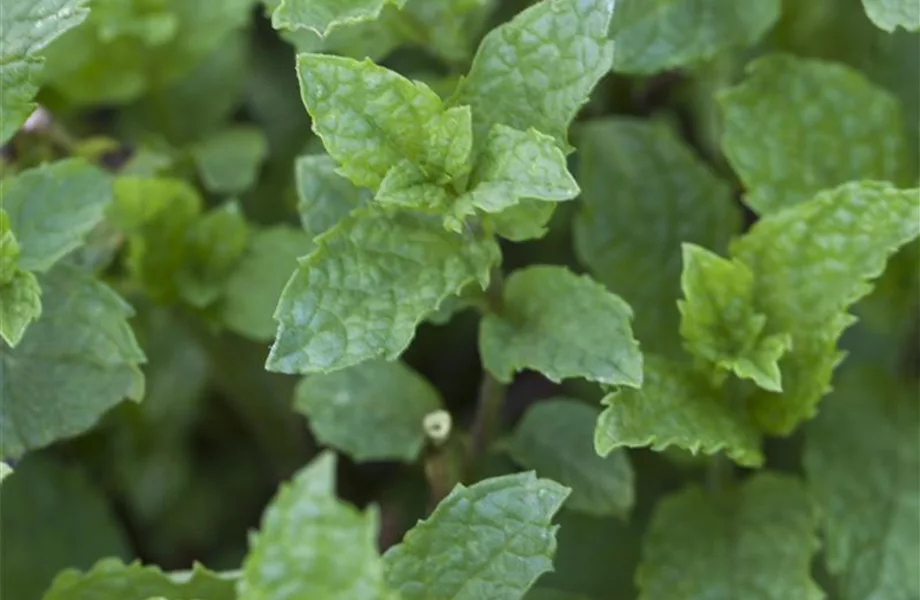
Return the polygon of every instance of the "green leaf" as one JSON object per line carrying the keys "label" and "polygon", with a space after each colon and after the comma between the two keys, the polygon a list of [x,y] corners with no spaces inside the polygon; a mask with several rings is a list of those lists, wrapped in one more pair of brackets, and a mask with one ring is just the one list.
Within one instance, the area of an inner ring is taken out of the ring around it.
{"label": "green leaf", "polygon": [[8,283],[20,272],[18,265],[18,259],[20,255],[20,246],[11,228],[7,212],[2,208],[0,208],[0,285]]}
{"label": "green leaf", "polygon": [[336,172],[337,164],[333,158],[325,154],[300,156],[295,163],[295,174],[298,196],[298,210],[303,227],[310,236],[314,238],[332,228],[350,212],[357,207],[368,204],[373,197],[369,190],[356,187],[347,179]]}
{"label": "green leaf", "polygon": [[302,232],[286,226],[280,225],[254,232],[251,236],[250,244],[237,267],[229,276],[223,288],[220,312],[223,323],[232,331],[250,339],[258,341],[272,340],[278,325],[272,317],[283,289],[293,270],[297,268],[297,260],[306,255],[314,248],[310,238]]}
{"label": "green leaf", "polygon": [[604,456],[620,447],[650,447],[657,452],[674,446],[696,453],[715,454],[722,451],[739,464],[746,466],[760,466],[764,459],[760,449],[760,434],[741,402],[716,386],[688,365],[646,355],[642,390],[620,389],[601,400],[607,406],[598,419],[594,442],[597,453]]}
{"label": "green leaf", "polygon": [[920,31],[920,6],[911,0],[863,0],[863,4],[870,19],[880,28],[891,33],[899,26],[908,31]]}
{"label": "green leaf", "polygon": [[888,258],[902,246],[920,235],[920,221],[916,218],[920,205],[918,190],[898,190],[885,183],[863,182],[848,184],[820,193],[812,200],[764,218],[732,246],[732,255],[750,268],[754,274],[755,311],[767,315],[766,335],[789,332],[792,336],[792,349],[780,362],[783,378],[783,395],[761,391],[749,400],[759,425],[767,432],[780,435],[788,434],[797,424],[813,415],[818,401],[828,390],[833,369],[842,356],[835,349],[837,338],[853,320],[844,311],[872,289],[868,282],[882,274]]}
{"label": "green leaf", "polygon": [[10,466],[3,462],[0,462],[0,484],[9,476],[13,474],[14,470]]}
{"label": "green leaf", "polygon": [[720,96],[724,125],[722,142],[725,154],[747,189],[746,202],[761,215],[806,201],[817,192],[854,180],[879,180],[900,183],[904,180],[906,152],[901,110],[896,99],[854,70],[839,64],[784,55],[773,55],[753,61],[748,68],[748,78]]}
{"label": "green leaf", "polygon": [[632,313],[629,305],[588,277],[577,275],[564,267],[552,266],[534,266],[513,272],[505,285],[502,314],[488,314],[481,322],[479,344],[483,365],[501,381],[509,382],[516,371],[531,369],[539,371],[553,381],[577,377],[608,384],[638,387],[642,384],[642,357],[630,327]]}
{"label": "green leaf", "polygon": [[751,379],[763,389],[778,392],[782,390],[778,361],[792,343],[789,334],[780,333],[765,337],[761,335],[766,325],[766,316],[754,311],[754,275],[745,264],[725,259],[698,246],[686,243],[683,247],[684,269],[681,281],[686,299],[677,301],[682,317],[680,331],[689,352],[733,373],[739,377]]}
{"label": "green leaf", "polygon": [[532,472],[490,478],[468,487],[459,484],[440,502],[431,515],[408,532],[401,543],[387,551],[384,557],[387,583],[399,592],[403,600],[429,600],[433,598],[456,600],[492,600],[521,598],[540,575],[552,569],[552,560],[556,547],[555,533],[557,528],[549,523],[569,494],[569,489],[549,480],[537,479]]}
{"label": "green leaf", "polygon": [[70,570],[64,572],[55,579],[54,584],[41,600],[147,600],[153,598],[167,598],[171,600],[235,600],[234,578],[229,575],[215,573],[196,563],[191,571],[165,573],[155,566],[144,566],[139,562],[125,564],[118,560],[109,559],[98,562],[90,571],[83,573]]}
{"label": "green leaf", "polygon": [[659,501],[643,542],[643,561],[636,575],[642,600],[733,600],[744,598],[771,600],[821,600],[825,595],[810,576],[811,559],[819,545],[816,533],[816,513],[803,485],[792,477],[762,472],[736,487],[706,493],[695,485]]}
{"label": "green leaf", "polygon": [[29,324],[38,319],[42,312],[41,291],[38,281],[33,273],[24,271],[18,271],[9,282],[0,284],[0,337],[10,347],[16,347],[21,340]]}
{"label": "green leaf", "polygon": [[196,144],[190,150],[205,188],[214,194],[235,194],[243,192],[252,187],[256,182],[261,164],[265,160],[268,150],[266,138],[260,129],[247,126],[239,126],[216,133]]}
{"label": "green leaf", "polygon": [[[437,214],[445,211],[452,198],[451,193],[444,187],[430,181],[428,174],[424,170],[408,160],[404,160],[390,169],[380,185],[374,200],[377,204],[398,208],[416,209],[429,214]],[[459,227],[450,228],[459,232]]]}
{"label": "green leaf", "polygon": [[615,43],[614,70],[623,73],[648,74],[701,63],[727,51],[752,46],[774,25],[781,15],[782,0],[768,0],[751,3],[738,3],[733,0],[620,0],[617,4],[611,31]]}
{"label": "green leaf", "polygon": [[0,528],[4,534],[0,538],[0,597],[21,600],[38,600],[60,571],[67,568],[87,568],[103,556],[129,556],[128,541],[102,490],[96,487],[79,468],[64,464],[40,453],[29,456],[17,465],[16,471],[0,488]]}
{"label": "green leaf", "polygon": [[454,106],[468,105],[472,108],[474,137],[481,146],[494,125],[503,124],[521,131],[533,128],[554,138],[559,146],[568,150],[567,131],[570,123],[598,81],[609,71],[613,57],[613,46],[606,36],[614,8],[614,0],[543,0],[518,14],[514,19],[490,31],[481,42],[468,75],[460,83],[449,103]]}
{"label": "green leaf", "polygon": [[509,452],[515,462],[528,469],[534,469],[540,476],[551,479],[571,488],[572,492],[565,504],[567,509],[600,516],[607,515],[628,516],[634,501],[634,474],[625,451],[614,452],[604,458],[597,455],[592,444],[593,433],[599,410],[579,401],[558,398],[539,402],[527,411],[510,441]]}
{"label": "green leaf", "polygon": [[385,591],[383,564],[376,549],[378,511],[373,508],[364,513],[335,498],[335,479],[336,457],[330,452],[324,452],[294,476],[291,482],[283,485],[264,513],[260,531],[250,539],[250,554],[245,559],[238,589],[240,600],[358,599],[383,599],[388,597]]}
{"label": "green leaf", "polygon": [[0,125],[0,145],[4,145],[22,125],[34,108],[33,100],[39,88],[39,78],[43,67],[42,50],[55,39],[84,20],[89,12],[86,7],[87,0],[0,0],[0,38],[3,42],[0,52],[0,111],[3,115]]}
{"label": "green leaf", "polygon": [[322,138],[326,151],[341,165],[340,172],[358,186],[376,188],[391,167],[404,160],[421,165],[427,154],[427,131],[442,112],[441,100],[433,91],[422,83],[409,80],[368,60],[360,62],[348,58],[321,54],[302,54],[296,59],[303,102],[313,120],[314,131]]}
{"label": "green leaf", "polygon": [[577,178],[583,190],[573,224],[573,232],[576,254],[596,278],[627,301],[635,311],[634,331],[644,348],[659,353],[672,354],[681,347],[677,335],[679,320],[676,302],[680,293],[681,243],[692,243],[721,252],[727,249],[729,238],[741,230],[741,215],[732,198],[730,186],[716,176],[666,124],[627,118],[611,118],[589,122],[579,130],[579,165]]}
{"label": "green leaf", "polygon": [[371,360],[341,371],[307,376],[297,387],[294,404],[295,410],[309,417],[311,429],[320,443],[337,448],[357,461],[399,460],[411,462],[418,458],[426,438],[422,423],[427,415],[441,408],[442,404],[438,391],[425,379],[400,361]]}
{"label": "green leaf", "polygon": [[547,233],[550,220],[553,216],[556,204],[526,199],[492,216],[492,220],[497,234],[510,241],[518,242],[541,238]]}
{"label": "green leaf", "polygon": [[491,266],[499,260],[499,250],[494,240],[467,237],[445,231],[438,220],[412,214],[383,212],[369,208],[354,211],[335,227],[316,239],[317,249],[304,259],[285,288],[275,314],[280,327],[266,365],[269,370],[287,373],[327,372],[347,367],[375,357],[394,359],[407,347],[419,322],[439,307],[444,300],[476,280],[485,289]]}
{"label": "green leaf", "polygon": [[826,542],[826,560],[831,571],[836,574],[842,599],[853,600],[865,598],[889,598],[893,600],[907,600],[920,595],[920,582],[915,576],[920,559],[920,541],[916,534],[920,527],[920,427],[915,382],[899,382],[887,373],[862,368],[847,371],[815,420],[807,426],[804,464],[811,491],[821,510]]}
{"label": "green leaf", "polygon": [[145,360],[127,321],[133,311],[123,300],[107,287],[80,270],[66,266],[60,266],[38,279],[42,289],[42,317],[31,326],[15,350],[0,342],[0,454],[4,457],[14,457],[59,440],[80,434],[92,427],[103,413],[126,397],[138,401],[143,397],[144,381],[139,365]]}
{"label": "green leaf", "polygon": [[112,200],[111,183],[104,173],[81,159],[67,159],[22,172],[4,183],[0,201],[9,218],[9,225],[20,247],[18,265],[20,269],[30,271],[46,271],[62,258],[80,245],[88,232],[102,220],[105,208]]}
{"label": "green leaf", "polygon": [[323,37],[327,36],[335,27],[374,20],[379,16],[385,5],[393,4],[401,8],[407,0],[282,0],[272,15],[272,25],[275,29],[286,30],[310,30]]}

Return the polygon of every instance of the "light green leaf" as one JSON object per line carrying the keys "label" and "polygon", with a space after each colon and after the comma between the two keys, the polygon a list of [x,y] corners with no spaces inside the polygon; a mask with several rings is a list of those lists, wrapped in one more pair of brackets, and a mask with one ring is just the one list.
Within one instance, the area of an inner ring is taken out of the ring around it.
{"label": "light green leaf", "polygon": [[40,317],[42,311],[41,296],[41,289],[34,274],[26,271],[17,271],[9,282],[0,283],[0,337],[9,347],[16,347],[21,340],[29,324]]}
{"label": "light green leaf", "polygon": [[471,155],[473,143],[472,124],[472,114],[469,106],[457,106],[445,110],[431,123],[428,132],[427,155],[422,166],[432,174],[432,179],[437,183],[446,184],[452,181],[460,180],[468,174],[471,168]]}
{"label": "light green leaf", "polygon": [[216,194],[237,194],[245,191],[254,185],[258,177],[260,167],[267,155],[268,150],[267,141],[263,132],[259,128],[248,126],[239,126],[216,133],[191,147],[191,154],[195,162],[204,187],[209,191]]}
{"label": "light green leaf", "polygon": [[336,27],[374,20],[379,16],[385,5],[393,4],[401,8],[407,0],[282,0],[272,15],[272,25],[275,29],[292,31],[301,30],[310,30],[323,37],[327,35]]}
{"label": "light green leaf", "polygon": [[627,118],[612,118],[589,122],[579,130],[579,165],[577,178],[583,190],[573,225],[575,249],[580,260],[598,280],[627,301],[635,311],[634,331],[644,348],[658,353],[672,354],[679,349],[677,300],[680,293],[681,242],[694,243],[721,253],[727,249],[729,238],[741,230],[741,215],[732,198],[730,186],[716,176],[666,124]]}
{"label": "light green leaf", "polygon": [[496,233],[507,240],[518,242],[541,238],[546,234],[555,209],[556,204],[526,199],[492,216]]}
{"label": "light green leaf", "polygon": [[804,465],[812,493],[820,508],[826,540],[826,558],[830,570],[836,574],[842,599],[851,600],[875,598],[906,600],[920,596],[920,581],[916,576],[916,565],[920,564],[920,539],[915,533],[920,530],[920,423],[915,382],[899,382],[886,373],[864,368],[847,371],[815,420],[807,426]]}
{"label": "light green leaf", "polygon": [[629,305],[586,276],[577,275],[564,267],[552,266],[534,266],[516,271],[508,278],[504,292],[504,305],[501,314],[489,314],[481,321],[479,343],[483,365],[501,381],[510,381],[515,372],[525,369],[536,369],[553,381],[578,377],[607,384],[639,387],[642,382],[642,357],[630,327],[632,313]]}
{"label": "light green leaf", "polygon": [[686,299],[677,301],[682,316],[680,331],[689,352],[727,370],[734,372],[738,377],[751,379],[761,387],[778,393],[782,388],[778,361],[791,344],[791,336],[783,333],[762,337],[766,322],[766,316],[755,311],[753,294],[754,275],[745,264],[725,259],[696,245],[683,244],[684,268],[681,281]]}
{"label": "light green leaf", "polygon": [[370,202],[373,196],[369,190],[356,187],[347,179],[336,172],[337,164],[333,158],[325,154],[299,156],[295,165],[295,174],[298,196],[298,210],[303,227],[312,239],[330,229],[354,209]]}
{"label": "light green leaf", "polygon": [[863,0],[863,4],[870,19],[880,28],[889,32],[894,32],[897,27],[901,27],[908,31],[920,31],[920,5],[910,0]]}
{"label": "light green leaf", "polygon": [[920,192],[916,190],[898,190],[885,183],[863,182],[848,184],[820,193],[812,200],[762,219],[732,246],[732,255],[753,270],[755,309],[768,317],[764,335],[789,332],[792,336],[792,349],[780,362],[783,378],[783,395],[760,391],[749,401],[760,426],[767,432],[780,435],[788,434],[801,421],[811,417],[820,398],[828,391],[832,370],[842,357],[835,348],[837,338],[853,320],[844,311],[871,290],[870,281],[883,273],[888,258],[902,246],[920,235]]}
{"label": "light green leaf", "polygon": [[104,555],[127,557],[130,551],[125,533],[116,518],[103,491],[94,485],[78,467],[66,465],[40,453],[30,455],[17,465],[15,474],[0,486],[0,531],[0,597],[21,600],[38,600],[60,571],[67,568],[87,568]]}
{"label": "light green leaf", "polygon": [[39,78],[43,65],[41,51],[56,38],[68,30],[80,24],[87,16],[86,0],[0,0],[0,38],[3,42],[0,52],[0,113],[3,117],[0,121],[0,145],[4,145],[24,123],[34,107],[33,100],[39,88]]}
{"label": "light green leaf", "polygon": [[25,171],[4,182],[0,201],[9,218],[9,225],[20,247],[18,265],[20,269],[30,271],[45,271],[81,244],[85,235],[102,220],[105,208],[112,200],[111,182],[101,171],[81,159],[67,159]]}
{"label": "light green leaf", "polygon": [[817,192],[854,180],[878,180],[902,183],[905,173],[906,149],[901,111],[896,99],[854,70],[839,64],[784,55],[772,55],[752,62],[748,68],[748,77],[739,85],[723,93],[720,99],[724,123],[722,142],[725,154],[747,189],[746,202],[761,215],[806,201]]}
{"label": "light green leaf", "polygon": [[68,266],[60,266],[38,279],[42,289],[42,317],[31,325],[19,345],[13,350],[0,341],[0,454],[4,457],[14,457],[59,440],[80,434],[92,427],[104,412],[125,398],[139,401],[143,397],[144,381],[139,365],[145,360],[127,321],[133,311],[118,295],[86,273]]}
{"label": "light green leaf", "polygon": [[760,466],[764,459],[760,449],[760,434],[740,401],[716,386],[688,365],[646,355],[643,386],[641,390],[620,389],[601,400],[607,406],[598,419],[594,442],[597,453],[604,456],[620,447],[650,447],[657,452],[674,446],[696,453],[714,454],[721,451],[743,466]]}
{"label": "light green leaf", "polygon": [[825,595],[810,576],[811,560],[819,545],[816,533],[816,513],[803,485],[795,477],[761,472],[738,486],[714,492],[705,492],[695,485],[659,501],[643,542],[643,561],[637,573],[641,600],[733,600],[739,599],[778,600],[821,600]]}
{"label": "light green leaf", "polygon": [[380,184],[378,191],[374,198],[375,203],[394,207],[420,210],[429,214],[435,214],[443,212],[452,199],[451,193],[444,187],[430,181],[428,174],[409,160],[403,160],[389,170],[386,176]]}
{"label": "light green leaf", "polygon": [[309,418],[311,428],[319,442],[339,449],[357,461],[396,460],[411,462],[418,458],[426,439],[422,424],[426,415],[441,408],[442,404],[438,391],[425,379],[400,361],[371,360],[349,368],[332,373],[310,375],[301,381],[296,390],[294,408]]}
{"label": "light green leaf", "polygon": [[377,510],[373,508],[364,513],[335,498],[335,455],[325,451],[298,473],[291,482],[283,485],[264,513],[260,531],[250,539],[250,554],[245,559],[238,589],[240,600],[363,599],[386,599],[383,564],[375,547],[379,517]]}
{"label": "light green leaf", "polygon": [[4,209],[0,207],[0,285],[8,283],[19,273],[18,260],[20,253],[20,246],[11,228],[8,215]]}
{"label": "light green leaf", "polygon": [[494,240],[467,237],[445,231],[438,220],[415,214],[393,213],[368,208],[355,211],[316,240],[317,248],[310,256],[304,258],[285,288],[275,314],[279,325],[277,338],[266,363],[269,370],[290,373],[326,372],[348,367],[374,357],[394,359],[407,347],[419,322],[438,308],[445,299],[475,281],[485,288],[491,266],[499,260],[499,249]]}
{"label": "light green leaf", "polygon": [[233,576],[212,572],[196,563],[192,571],[165,573],[155,566],[143,566],[139,561],[127,564],[115,559],[100,560],[90,571],[84,573],[68,570],[59,575],[49,591],[44,595],[43,600],[145,600],[162,597],[171,600],[236,600],[234,589],[235,583]]}
{"label": "light green leaf", "polygon": [[523,131],[533,128],[554,138],[560,147],[568,150],[567,135],[569,124],[588,97],[597,82],[609,71],[613,57],[613,47],[606,37],[614,8],[614,0],[543,0],[518,14],[513,20],[492,30],[481,42],[468,76],[462,80],[450,102],[452,106],[468,105],[472,108],[474,137],[478,146],[484,143],[494,124],[502,124]]}
{"label": "light green leaf", "polygon": [[387,583],[399,592],[403,600],[430,600],[434,598],[456,600],[503,600],[522,597],[540,575],[552,569],[552,560],[556,547],[555,533],[557,528],[549,523],[569,494],[569,489],[549,480],[536,478],[532,472],[489,478],[469,487],[458,485],[440,502],[431,515],[408,532],[401,543],[384,554]]}
{"label": "light green leaf", "polygon": [[252,233],[249,246],[236,269],[230,274],[224,286],[220,308],[221,319],[228,328],[238,334],[256,341],[267,341],[273,339],[278,325],[272,317],[283,289],[293,270],[297,268],[297,259],[307,255],[314,248],[311,239],[302,232],[286,226],[280,225]]}
{"label": "light green leaf", "polygon": [[431,89],[419,82],[414,82],[368,60],[359,62],[349,58],[318,54],[302,54],[296,59],[303,102],[313,120],[314,131],[321,137],[328,153],[341,165],[340,172],[358,186],[376,188],[391,167],[404,160],[421,165],[427,155],[427,131],[442,112],[441,100]]}
{"label": "light green leaf", "polygon": [[732,0],[618,0],[611,31],[615,43],[614,70],[623,73],[648,74],[701,63],[729,50],[744,48],[753,45],[774,25],[781,15],[782,0],[763,0],[751,3],[739,3]]}
{"label": "light green leaf", "polygon": [[593,433],[599,410],[582,402],[559,398],[539,402],[527,411],[510,441],[509,452],[514,461],[528,469],[534,469],[540,476],[551,479],[573,489],[565,505],[567,509],[600,516],[607,515],[628,516],[634,501],[634,474],[625,450],[614,452],[603,458],[597,455],[592,444]]}

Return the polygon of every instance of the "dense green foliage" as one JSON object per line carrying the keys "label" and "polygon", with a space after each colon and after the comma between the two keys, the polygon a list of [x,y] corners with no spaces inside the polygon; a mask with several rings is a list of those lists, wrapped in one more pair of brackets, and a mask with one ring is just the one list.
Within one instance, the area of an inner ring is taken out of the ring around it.
{"label": "dense green foliage", "polygon": [[901,0],[0,0],[0,598],[12,600],[912,600],[920,599],[920,180],[920,3]]}

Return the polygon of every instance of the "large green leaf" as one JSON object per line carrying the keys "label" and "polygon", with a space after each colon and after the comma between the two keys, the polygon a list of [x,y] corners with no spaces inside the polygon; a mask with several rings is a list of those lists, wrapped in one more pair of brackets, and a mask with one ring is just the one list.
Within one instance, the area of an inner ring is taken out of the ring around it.
{"label": "large green leaf", "polygon": [[509,600],[521,598],[540,575],[551,570],[556,546],[555,533],[557,528],[550,522],[570,491],[554,481],[536,478],[532,472],[489,478],[469,487],[459,485],[439,503],[431,515],[408,532],[401,543],[389,550],[384,556],[387,583],[400,593],[401,600]]}
{"label": "large green leaf", "polygon": [[753,45],[771,28],[780,16],[782,5],[781,0],[762,0],[751,3],[739,3],[732,0],[618,0],[612,26],[612,35],[615,42],[614,71],[628,73],[647,74],[696,64],[711,59],[724,52]]}
{"label": "large green leaf", "polygon": [[81,244],[86,234],[102,220],[106,206],[112,201],[112,185],[105,174],[82,159],[67,159],[25,171],[5,182],[0,193],[0,201],[9,218],[9,225],[20,247],[18,267],[29,271],[46,271],[59,260]]}
{"label": "large green leaf", "polygon": [[60,570],[68,568],[88,568],[97,560],[106,556],[129,557],[127,539],[104,495],[79,468],[65,465],[41,454],[34,454],[22,461],[0,488],[0,531],[0,597],[21,600],[38,600]]}
{"label": "large green leaf", "polygon": [[134,312],[119,296],[85,272],[69,266],[60,266],[38,279],[42,289],[43,315],[28,330],[19,345],[13,350],[0,341],[0,453],[4,457],[14,457],[64,438],[75,436],[91,428],[105,411],[126,398],[139,401],[143,397],[144,381],[139,365],[145,360],[126,320]]}
{"label": "large green leaf", "polygon": [[869,17],[877,26],[886,31],[893,32],[898,26],[910,31],[920,31],[920,5],[911,0],[863,0],[863,4]]}
{"label": "large green leaf", "polygon": [[593,433],[599,410],[581,402],[559,398],[539,402],[527,411],[510,441],[509,452],[514,461],[526,468],[535,470],[539,476],[551,479],[571,488],[572,492],[565,504],[567,509],[601,516],[606,515],[627,516],[634,502],[633,471],[625,451],[614,452],[603,458],[597,455],[592,444]]}
{"label": "large green leaf", "polygon": [[627,301],[635,312],[634,329],[644,348],[659,353],[672,353],[679,348],[677,299],[680,293],[681,243],[694,243],[721,253],[727,249],[729,238],[741,229],[740,212],[733,202],[730,186],[716,176],[665,123],[626,118],[610,118],[589,122],[578,130],[579,163],[577,178],[583,190],[573,227],[575,250],[580,260],[598,280]]}
{"label": "large green leaf", "polygon": [[483,288],[487,285],[490,268],[499,259],[499,249],[495,241],[445,231],[438,219],[406,213],[393,213],[368,208],[355,211],[316,240],[317,249],[302,261],[283,292],[275,314],[279,324],[278,335],[267,362],[268,370],[291,373],[327,372],[351,366],[370,358],[394,359],[408,346],[419,322],[439,307],[444,300],[477,280]]}
{"label": "large green leaf", "polygon": [[578,377],[603,383],[639,387],[642,381],[642,358],[630,327],[631,309],[624,301],[587,276],[578,275],[563,267],[551,266],[535,266],[513,272],[505,285],[502,312],[498,314],[489,314],[481,322],[479,341],[480,352],[484,366],[501,381],[510,381],[515,372],[525,369],[538,370],[553,381]]}
{"label": "large green leaf", "polygon": [[376,540],[379,517],[376,508],[363,512],[335,498],[335,455],[325,451],[297,474],[291,482],[283,485],[264,513],[260,531],[252,537],[250,553],[245,560],[238,588],[239,600],[299,600],[307,598],[319,600],[350,599],[372,600],[389,598],[384,582],[384,568],[376,547]]}
{"label": "large green leaf", "polygon": [[334,373],[310,375],[301,381],[296,392],[294,407],[309,418],[312,431],[321,443],[332,446],[344,452],[357,461],[398,460],[410,462],[418,458],[426,438],[422,422],[427,415],[441,408],[442,403],[438,391],[426,380],[400,361],[371,360]]}
{"label": "large green leaf", "polygon": [[468,105],[472,107],[474,134],[480,147],[495,124],[503,124],[522,131],[532,128],[555,138],[560,147],[567,148],[567,130],[571,121],[601,77],[609,71],[613,56],[613,47],[606,37],[614,6],[614,0],[543,0],[519,14],[509,22],[494,29],[482,40],[469,73],[460,83],[450,102],[453,106]]}
{"label": "large green leaf", "polygon": [[88,0],[0,0],[0,37],[3,41],[0,51],[0,114],[4,115],[0,121],[0,145],[4,145],[24,123],[34,107],[33,100],[39,88],[39,80],[43,64],[42,50],[56,38],[68,30],[80,24],[89,12],[86,7]]}
{"label": "large green leaf", "polygon": [[723,93],[720,99],[724,123],[722,144],[727,157],[747,189],[746,201],[757,213],[766,214],[806,201],[817,192],[854,180],[875,179],[900,184],[904,180],[907,156],[901,110],[895,97],[870,82],[858,72],[839,64],[784,55],[771,55],[752,62],[748,68],[748,77],[739,85]]}
{"label": "large green leaf", "polygon": [[920,423],[915,382],[899,382],[886,373],[861,368],[847,371],[815,420],[807,426],[804,464],[811,491],[820,507],[826,539],[826,557],[829,568],[836,575],[842,599],[850,600],[876,598],[907,600],[920,596],[920,580],[915,576],[920,562],[920,489]]}
{"label": "large green leaf", "polygon": [[622,389],[607,396],[602,401],[607,407],[598,419],[595,435],[595,447],[599,455],[605,456],[619,447],[650,447],[655,450],[662,450],[674,446],[696,453],[715,454],[721,450],[738,463],[747,466],[760,466],[764,459],[760,449],[760,434],[738,398],[732,397],[688,365],[646,355],[643,386],[640,390]]}
{"label": "large green leaf", "polygon": [[810,576],[811,559],[819,545],[816,533],[816,513],[803,485],[795,478],[762,472],[740,485],[713,492],[706,492],[697,487],[691,487],[659,501],[643,542],[643,559],[637,574],[641,600],[791,600],[822,600],[824,594]]}
{"label": "large green leaf", "polygon": [[234,576],[214,573],[197,564],[191,571],[165,573],[155,566],[144,566],[139,562],[125,564],[113,558],[98,562],[91,570],[84,573],[70,570],[64,572],[56,578],[53,585],[41,600],[149,600],[154,599],[183,600],[236,600],[235,588]]}

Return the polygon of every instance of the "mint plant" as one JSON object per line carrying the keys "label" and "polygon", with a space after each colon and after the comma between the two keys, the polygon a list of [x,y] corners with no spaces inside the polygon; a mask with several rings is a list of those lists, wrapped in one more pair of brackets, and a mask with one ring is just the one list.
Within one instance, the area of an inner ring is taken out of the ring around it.
{"label": "mint plant", "polygon": [[920,300],[920,14],[913,1],[497,0],[0,0],[0,597],[18,600],[713,600],[910,600],[920,597],[920,416],[917,409]]}

